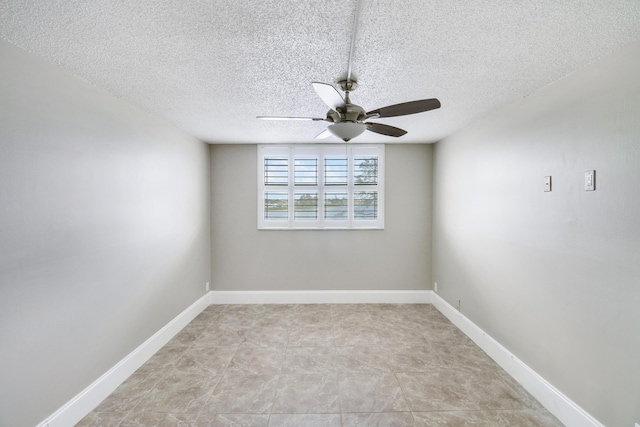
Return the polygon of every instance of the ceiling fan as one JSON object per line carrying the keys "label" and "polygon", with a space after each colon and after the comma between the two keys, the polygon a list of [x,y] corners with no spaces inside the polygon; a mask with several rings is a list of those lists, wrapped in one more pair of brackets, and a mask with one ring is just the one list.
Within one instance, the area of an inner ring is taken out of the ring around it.
{"label": "ceiling fan", "polygon": [[370,119],[401,116],[423,112],[439,108],[441,105],[438,99],[433,98],[407,102],[384,107],[366,112],[361,106],[351,103],[349,94],[358,86],[355,81],[348,79],[337,83],[345,93],[344,99],[335,87],[327,83],[313,82],[313,87],[317,94],[330,109],[327,113],[325,118],[309,117],[259,116],[257,118],[264,120],[304,120],[333,122],[327,129],[317,135],[315,139],[322,139],[334,135],[346,142],[362,134],[365,130],[392,137],[399,137],[407,133],[405,130],[385,124],[374,122],[366,122]]}
{"label": "ceiling fan", "polygon": [[315,139],[322,139],[334,135],[346,142],[362,134],[365,130],[392,137],[400,137],[408,132],[404,130],[393,126],[375,122],[366,122],[370,119],[401,116],[418,113],[440,108],[440,101],[434,98],[412,101],[388,106],[369,111],[364,110],[361,106],[351,103],[350,94],[357,86],[357,82],[351,78],[352,61],[360,9],[360,0],[357,0],[351,42],[347,75],[346,79],[338,82],[340,88],[345,94],[344,98],[333,85],[317,82],[312,83],[314,89],[323,102],[330,108],[325,117],[295,117],[273,116],[257,116],[258,119],[267,120],[298,120],[325,121],[333,123],[328,128],[317,135]]}

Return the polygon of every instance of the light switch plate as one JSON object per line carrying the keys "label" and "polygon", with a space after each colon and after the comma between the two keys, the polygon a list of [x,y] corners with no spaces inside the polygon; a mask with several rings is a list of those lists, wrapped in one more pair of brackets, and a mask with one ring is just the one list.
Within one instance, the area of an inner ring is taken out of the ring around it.
{"label": "light switch plate", "polygon": [[552,180],[551,176],[545,176],[544,179],[544,192],[551,192],[552,190]]}
{"label": "light switch plate", "polygon": [[585,171],[585,191],[595,191],[595,170],[588,170],[590,171]]}

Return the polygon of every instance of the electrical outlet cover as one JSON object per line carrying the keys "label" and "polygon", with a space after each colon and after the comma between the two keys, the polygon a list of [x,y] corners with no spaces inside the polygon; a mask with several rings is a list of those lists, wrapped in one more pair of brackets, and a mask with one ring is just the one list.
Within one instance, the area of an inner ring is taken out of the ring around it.
{"label": "electrical outlet cover", "polygon": [[595,191],[595,170],[588,170],[590,171],[585,171],[585,191]]}

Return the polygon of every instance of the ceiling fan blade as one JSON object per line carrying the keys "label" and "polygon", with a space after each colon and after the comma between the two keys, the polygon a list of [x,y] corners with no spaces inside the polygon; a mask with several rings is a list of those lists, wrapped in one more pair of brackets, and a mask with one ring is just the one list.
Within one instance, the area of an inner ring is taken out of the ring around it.
{"label": "ceiling fan blade", "polygon": [[257,116],[258,119],[265,120],[288,120],[309,121],[322,121],[326,120],[325,118],[305,117],[296,117],[276,116]]}
{"label": "ceiling fan blade", "polygon": [[316,82],[312,83],[314,89],[318,95],[327,106],[331,109],[335,111],[339,108],[343,108],[345,106],[345,102],[341,94],[337,90],[336,88],[331,85],[324,83]]}
{"label": "ceiling fan blade", "polygon": [[325,129],[325,130],[319,133],[315,138],[316,139],[325,139],[333,135],[332,134],[328,129]]}
{"label": "ceiling fan blade", "polygon": [[376,115],[381,118],[388,117],[392,117],[413,114],[440,108],[441,105],[438,99],[432,98],[434,99],[426,99],[397,104],[380,108],[367,113],[367,116],[371,116]]}
{"label": "ceiling fan blade", "polygon": [[369,122],[364,124],[367,126],[367,130],[380,134],[388,136],[397,137],[405,135],[408,132],[399,128],[384,124],[378,123],[373,123]]}

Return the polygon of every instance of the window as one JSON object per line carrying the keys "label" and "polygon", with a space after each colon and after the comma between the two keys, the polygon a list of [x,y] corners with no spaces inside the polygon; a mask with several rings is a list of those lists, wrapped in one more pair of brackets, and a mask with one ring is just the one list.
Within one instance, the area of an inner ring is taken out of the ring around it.
{"label": "window", "polygon": [[329,144],[325,145],[288,145],[284,146],[258,145],[258,229],[383,229],[384,222],[384,145],[368,145],[360,144],[348,145]]}

